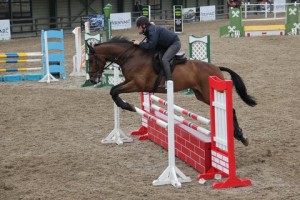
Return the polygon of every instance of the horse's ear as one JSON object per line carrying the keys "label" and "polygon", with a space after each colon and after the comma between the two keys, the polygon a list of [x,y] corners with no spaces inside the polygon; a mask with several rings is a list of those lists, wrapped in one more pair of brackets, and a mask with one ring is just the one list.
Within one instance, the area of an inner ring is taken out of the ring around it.
{"label": "horse's ear", "polygon": [[94,48],[91,46],[93,45],[87,44],[89,51],[90,54],[94,54],[95,52]]}

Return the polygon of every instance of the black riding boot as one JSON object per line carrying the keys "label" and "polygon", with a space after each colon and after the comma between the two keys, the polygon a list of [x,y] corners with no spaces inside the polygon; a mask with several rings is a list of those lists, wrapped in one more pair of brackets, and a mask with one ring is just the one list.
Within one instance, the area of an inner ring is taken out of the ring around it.
{"label": "black riding boot", "polygon": [[170,63],[167,61],[162,61],[163,66],[166,77],[166,81],[171,80],[172,80],[172,76],[170,67]]}

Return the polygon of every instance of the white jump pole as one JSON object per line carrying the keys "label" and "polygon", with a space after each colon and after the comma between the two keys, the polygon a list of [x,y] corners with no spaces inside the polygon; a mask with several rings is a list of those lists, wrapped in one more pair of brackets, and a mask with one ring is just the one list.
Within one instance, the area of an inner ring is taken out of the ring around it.
{"label": "white jump pole", "polygon": [[[176,115],[175,113],[174,115],[174,119],[179,122],[191,128],[200,132],[209,136],[211,133],[210,131],[191,122],[185,119],[184,117]],[[153,105],[152,103],[151,108],[152,109],[154,110],[162,113],[165,114],[167,111],[160,107],[156,105]],[[145,105],[144,105],[145,107],[147,106]]]}
{"label": "white jump pole", "polygon": [[[206,118],[191,112],[181,107],[174,104],[174,110],[180,112],[180,113],[190,117],[207,125],[211,124],[210,123],[210,120]],[[161,104],[166,105],[169,103],[163,99],[156,96],[155,95],[151,95],[151,99]]]}
{"label": "white jump pole", "polygon": [[73,72],[69,75],[72,76],[77,76],[75,77],[81,76],[85,76],[85,72],[82,69],[82,53],[86,54],[84,53],[86,52],[82,52],[81,37],[81,27],[76,27],[72,32],[75,36],[75,45],[76,53],[73,57]]}
{"label": "white jump pole", "polygon": [[46,64],[45,62],[46,68],[46,75],[38,82],[45,82],[50,83],[52,81],[58,81],[58,79],[57,79],[50,73],[49,64],[49,57],[48,46],[48,42],[47,31],[44,31],[44,41],[43,41],[45,44],[45,60]]}
{"label": "white jump pole", "polygon": [[[85,27],[85,39],[84,40],[88,39],[86,38],[86,34],[90,34],[90,24],[88,21],[84,23]],[[89,73],[86,73],[86,80],[90,80],[90,78]],[[86,63],[88,60],[88,55],[86,51],[85,53],[85,57]],[[85,42],[84,45],[86,45]]]}
{"label": "white jump pole", "polygon": [[[185,176],[176,166],[175,163],[175,146],[174,125],[174,89],[173,82],[174,81],[171,80],[167,81],[167,96],[168,104],[167,108],[168,112],[168,161],[169,165],[159,177],[158,179],[153,181],[152,185],[162,185],[171,184],[175,187],[181,187],[181,183],[187,182],[191,182],[190,178]],[[179,175],[179,177],[176,176]]]}
{"label": "white jump pole", "polygon": [[[131,142],[134,140],[128,136],[121,130],[120,125],[119,109],[115,103],[114,105],[114,128],[110,134],[104,139],[101,142],[105,144],[108,143],[115,143],[119,145],[123,144],[125,142]],[[114,85],[117,85],[120,81],[119,73],[120,74],[118,67],[114,66]]]}

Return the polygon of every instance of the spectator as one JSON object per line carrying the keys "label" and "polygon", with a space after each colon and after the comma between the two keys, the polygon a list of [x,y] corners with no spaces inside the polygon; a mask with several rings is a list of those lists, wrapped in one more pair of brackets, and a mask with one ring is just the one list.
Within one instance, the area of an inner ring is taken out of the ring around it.
{"label": "spectator", "polygon": [[137,16],[140,16],[142,12],[142,6],[139,1],[136,1],[135,5],[134,6],[134,10],[137,14]]}
{"label": "spectator", "polygon": [[[241,4],[241,1],[239,0],[227,0],[227,3],[228,9],[232,7],[233,8],[240,8]],[[228,17],[229,19],[229,15],[228,13]]]}
{"label": "spectator", "polygon": [[241,4],[241,1],[239,0],[228,0],[227,3],[228,9],[229,7],[240,8]]}
{"label": "spectator", "polygon": [[[259,7],[259,9],[257,10],[261,11],[265,11],[265,7],[268,13],[269,11],[270,13],[270,2],[267,0],[263,0],[257,3],[260,4]],[[267,7],[265,6],[266,2],[268,4]]]}

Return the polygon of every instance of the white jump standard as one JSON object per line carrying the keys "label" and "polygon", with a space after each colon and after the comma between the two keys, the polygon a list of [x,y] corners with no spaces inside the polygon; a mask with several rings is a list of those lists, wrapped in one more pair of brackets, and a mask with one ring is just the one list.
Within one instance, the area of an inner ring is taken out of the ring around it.
{"label": "white jump standard", "polygon": [[[120,118],[119,109],[115,103],[114,105],[114,128],[110,134],[104,139],[101,141],[103,144],[110,143],[115,143],[119,145],[123,144],[125,142],[131,142],[134,140],[128,136],[121,130],[120,125]],[[116,85],[121,81],[119,77],[119,74],[120,72],[116,66],[114,68],[114,84]]]}
{"label": "white jump standard", "polygon": [[[175,162],[175,145],[174,118],[174,106],[173,102],[174,96],[174,90],[173,81],[168,80],[170,81],[167,81],[167,88],[168,110],[168,161],[169,165],[168,166],[165,170],[159,177],[157,180],[153,181],[153,185],[160,185],[171,184],[176,187],[181,187],[181,183],[190,182],[191,182],[191,178],[187,177],[176,167]],[[177,176],[178,174],[179,178]]]}

